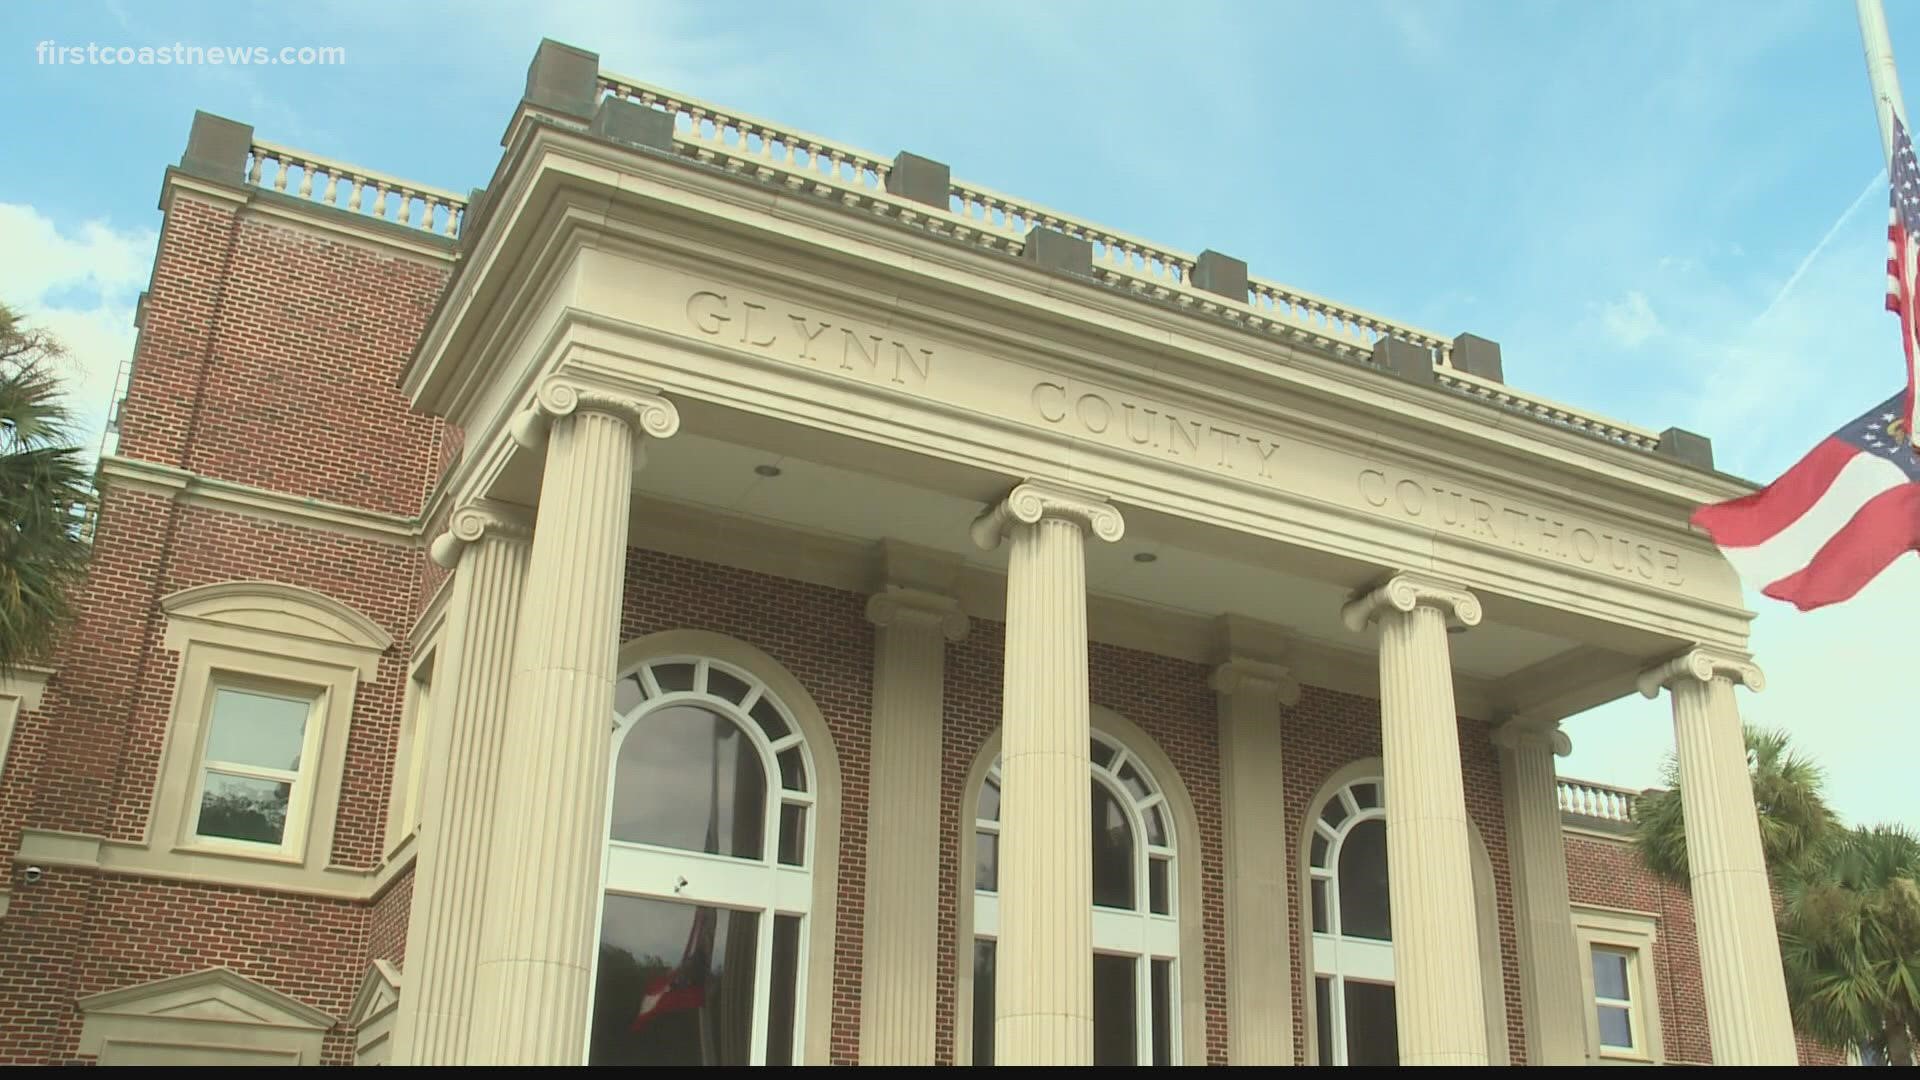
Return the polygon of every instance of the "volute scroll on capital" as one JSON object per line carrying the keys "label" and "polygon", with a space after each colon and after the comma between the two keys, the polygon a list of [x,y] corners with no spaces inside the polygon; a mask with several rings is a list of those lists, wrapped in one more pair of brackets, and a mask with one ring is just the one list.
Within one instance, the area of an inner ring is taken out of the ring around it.
{"label": "volute scroll on capital", "polygon": [[615,416],[626,422],[636,434],[656,438],[667,438],[678,432],[680,420],[677,408],[673,402],[656,392],[636,388],[605,385],[563,372],[546,376],[539,381],[532,400],[513,420],[509,432],[515,443],[525,449],[534,450],[543,445],[554,419],[582,412],[600,412]]}
{"label": "volute scroll on capital", "polygon": [[474,501],[455,509],[449,516],[445,531],[434,539],[429,548],[429,556],[435,564],[449,570],[457,568],[463,549],[490,534],[497,538],[524,543],[531,539],[531,528],[526,515],[515,509],[484,501]]}
{"label": "volute scroll on capital", "polygon": [[1750,691],[1759,692],[1764,689],[1765,679],[1761,669],[1748,658],[1735,653],[1697,647],[1650,668],[1641,674],[1637,683],[1639,691],[1647,698],[1656,698],[1663,687],[1672,687],[1678,682],[1689,679],[1707,683],[1724,676],[1737,685],[1745,685]]}
{"label": "volute scroll on capital", "polygon": [[980,515],[972,525],[971,536],[977,546],[985,551],[994,549],[1014,524],[1038,524],[1043,519],[1054,518],[1073,521],[1099,539],[1115,543],[1124,535],[1124,521],[1118,510],[1099,494],[1055,482],[1029,479],[1016,486],[1006,498]]}
{"label": "volute scroll on capital", "polygon": [[1300,684],[1287,666],[1243,657],[1234,657],[1220,663],[1213,670],[1209,678],[1209,685],[1216,693],[1227,696],[1264,686],[1271,687],[1281,704],[1291,707],[1298,704],[1301,694]]}
{"label": "volute scroll on capital", "polygon": [[903,621],[924,620],[937,625],[947,641],[956,642],[963,640],[969,631],[971,621],[954,598],[911,588],[889,585],[885,590],[870,597],[865,608],[867,620],[883,628]]}
{"label": "volute scroll on capital", "polygon": [[1393,575],[1380,584],[1355,596],[1342,609],[1342,620],[1349,629],[1358,632],[1385,611],[1409,613],[1422,606],[1437,608],[1464,626],[1476,626],[1483,618],[1482,607],[1477,597],[1465,587],[1440,579],[1402,571]]}
{"label": "volute scroll on capital", "polygon": [[1571,739],[1556,723],[1515,719],[1509,719],[1490,730],[1489,737],[1496,747],[1513,750],[1531,749],[1538,750],[1549,750],[1557,757],[1567,757],[1572,753]]}

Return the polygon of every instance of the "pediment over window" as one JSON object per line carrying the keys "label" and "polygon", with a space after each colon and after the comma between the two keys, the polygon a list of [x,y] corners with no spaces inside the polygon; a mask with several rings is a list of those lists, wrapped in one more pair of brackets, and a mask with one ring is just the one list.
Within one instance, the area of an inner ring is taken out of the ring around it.
{"label": "pediment over window", "polygon": [[393,636],[366,615],[339,600],[313,590],[277,582],[246,580],[215,583],[181,590],[160,601],[168,618],[167,647],[178,651],[187,640],[210,640],[240,647],[265,648],[274,653],[302,654],[316,660],[360,668],[365,681],[376,677],[379,656],[393,645]]}
{"label": "pediment over window", "polygon": [[389,1064],[391,1051],[391,1036],[401,992],[402,973],[389,961],[375,958],[370,965],[361,983],[348,1016],[348,1024],[355,1029],[355,1064],[367,1066]]}
{"label": "pediment over window", "polygon": [[318,1064],[323,1035],[337,1024],[333,1016],[222,966],[84,997],[76,1003],[84,1018],[80,1054],[97,1057],[102,1064]]}

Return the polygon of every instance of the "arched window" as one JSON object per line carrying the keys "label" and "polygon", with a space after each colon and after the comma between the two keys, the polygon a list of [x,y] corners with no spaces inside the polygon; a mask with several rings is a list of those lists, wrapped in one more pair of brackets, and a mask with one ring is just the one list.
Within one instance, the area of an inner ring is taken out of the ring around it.
{"label": "arched window", "polygon": [[[1181,1061],[1180,910],[1175,825],[1165,796],[1146,764],[1113,738],[1095,731],[1091,743],[1094,1064],[1099,1065],[1168,1064]],[[1000,799],[1000,766],[996,758],[981,787],[976,817],[973,935],[972,1063],[979,1066],[993,1063],[995,942],[998,931]]]}
{"label": "arched window", "polygon": [[[1309,1007],[1318,1063],[1329,1065],[1390,1065],[1398,1063],[1395,974],[1386,836],[1387,792],[1375,761],[1359,762],[1339,772],[1309,808],[1303,853],[1311,979]],[[1508,1064],[1504,979],[1498,939],[1496,901],[1491,864],[1477,830],[1469,830],[1477,918],[1471,930],[1478,940],[1490,1063]]]}
{"label": "arched window", "polygon": [[1315,1010],[1320,1063],[1370,1065],[1397,1063],[1397,1034],[1393,993],[1394,967],[1388,888],[1385,807],[1380,779],[1371,777],[1344,785],[1318,807],[1309,835],[1308,852]]}
{"label": "arched window", "polygon": [[604,887],[589,1055],[590,1064],[731,1065],[790,1064],[802,1060],[813,880],[817,779],[810,747],[789,707],[747,668],[703,656],[675,655],[648,660],[617,683]]}

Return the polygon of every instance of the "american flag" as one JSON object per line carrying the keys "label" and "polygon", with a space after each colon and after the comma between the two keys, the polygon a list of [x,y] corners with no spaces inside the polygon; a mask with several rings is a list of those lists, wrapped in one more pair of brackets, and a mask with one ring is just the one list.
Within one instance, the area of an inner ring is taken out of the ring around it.
{"label": "american flag", "polygon": [[1916,330],[1920,328],[1916,282],[1920,275],[1920,162],[1900,116],[1893,116],[1893,151],[1890,178],[1890,210],[1887,309],[1899,315],[1907,372],[1907,391],[1900,411],[1901,431],[1911,440],[1914,430],[1916,375]]}

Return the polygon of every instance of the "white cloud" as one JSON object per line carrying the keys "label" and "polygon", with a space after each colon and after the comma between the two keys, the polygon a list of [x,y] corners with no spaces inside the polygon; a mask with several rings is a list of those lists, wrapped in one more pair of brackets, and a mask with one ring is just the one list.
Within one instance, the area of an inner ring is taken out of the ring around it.
{"label": "white cloud", "polygon": [[1639,290],[1630,290],[1623,299],[1605,304],[1601,314],[1602,327],[1613,340],[1628,348],[1636,348],[1663,331],[1663,327],[1647,296]]}
{"label": "white cloud", "polygon": [[0,250],[9,254],[0,264],[0,298],[21,318],[48,331],[66,346],[69,355],[64,371],[73,408],[83,423],[83,444],[91,453],[99,444],[119,367],[131,356],[135,338],[134,311],[139,292],[148,280],[157,236],[147,229],[120,231],[99,220],[61,226],[31,206],[0,203]]}

